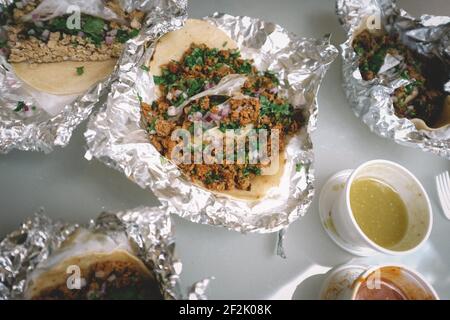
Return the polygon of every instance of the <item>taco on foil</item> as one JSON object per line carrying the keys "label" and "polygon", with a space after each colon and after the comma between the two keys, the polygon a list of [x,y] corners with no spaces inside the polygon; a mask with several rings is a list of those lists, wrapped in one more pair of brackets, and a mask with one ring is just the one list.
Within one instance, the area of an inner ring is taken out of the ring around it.
{"label": "taco on foil", "polygon": [[124,300],[137,299],[148,300],[163,299],[159,286],[152,271],[134,254],[129,242],[125,235],[113,238],[107,235],[94,233],[86,229],[80,228],[60,246],[60,248],[37,266],[27,279],[24,298],[34,300]]}
{"label": "taco on foil", "polygon": [[419,130],[433,130],[450,125],[450,97],[444,89],[445,84],[448,80],[448,69],[444,62],[434,57],[425,57],[418,54],[402,42],[399,35],[395,33],[390,33],[385,30],[370,30],[363,28],[354,37],[352,45],[359,58],[359,68],[363,80],[371,81],[377,78],[388,79],[392,72],[396,75],[400,75],[409,84],[398,87],[394,92],[392,98],[395,113],[398,117],[410,119]]}
{"label": "taco on foil", "polygon": [[[189,133],[189,150],[181,156],[185,161],[176,161],[184,176],[195,184],[216,194],[244,200],[254,201],[262,199],[270,189],[279,186],[284,171],[285,159],[285,147],[290,137],[299,130],[303,123],[302,114],[290,104],[280,89],[280,83],[277,74],[256,68],[253,61],[242,57],[237,45],[227,34],[208,22],[201,20],[188,20],[183,28],[166,34],[157,43],[152,57],[147,67],[154,77],[154,81],[157,86],[156,97],[152,104],[141,102],[142,118],[151,143],[165,157],[171,160],[177,160],[173,150],[183,142],[179,137],[174,137],[175,132],[182,130]],[[269,161],[254,161],[252,153],[265,149]],[[202,160],[198,161],[196,151],[204,152],[207,148],[215,150],[206,154],[210,161],[205,161],[205,152]],[[264,131],[267,139],[248,139],[250,133],[257,135]],[[278,138],[274,141],[275,131]],[[198,134],[201,138],[195,139]]]}
{"label": "taco on foil", "polygon": [[2,9],[0,20],[6,24],[6,40],[0,43],[17,77],[36,90],[55,95],[71,95],[84,93],[91,87],[111,74],[123,50],[125,43],[131,38],[137,36],[140,31],[144,13],[140,11],[125,12],[117,0],[96,0],[88,2],[75,0],[60,1],[56,0],[13,1],[9,7]]}

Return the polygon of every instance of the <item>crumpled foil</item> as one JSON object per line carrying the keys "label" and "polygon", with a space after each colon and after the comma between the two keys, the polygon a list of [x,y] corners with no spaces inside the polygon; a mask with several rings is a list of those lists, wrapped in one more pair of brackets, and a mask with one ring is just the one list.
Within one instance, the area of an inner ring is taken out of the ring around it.
{"label": "crumpled foil", "polygon": [[[43,101],[50,99],[54,100],[52,110],[57,109],[61,111],[54,114],[48,113],[45,106],[40,106],[35,97],[40,94],[35,90],[30,91],[23,82],[16,77],[11,66],[3,55],[0,55],[0,153],[7,153],[14,149],[29,151],[41,151],[49,154],[56,146],[65,147],[69,142],[73,132],[78,125],[88,118],[96,104],[104,97],[111,81],[114,77],[114,73],[82,96],[61,98],[61,96],[45,95],[38,100]],[[154,15],[168,18],[172,14],[183,14],[187,6],[187,0],[141,0],[137,1],[127,0],[120,0],[122,7],[127,11],[139,9],[147,13],[143,28],[149,26]],[[25,113],[14,111],[19,101],[24,102],[27,106],[36,108]],[[0,5],[8,5],[14,2],[13,0],[0,0]],[[5,32],[4,28],[0,27],[0,37]]]}
{"label": "crumpled foil", "polygon": [[173,212],[193,222],[221,226],[240,232],[256,232],[263,233],[279,231],[306,213],[314,194],[313,146],[310,137],[311,132],[315,129],[317,118],[317,94],[322,80],[329,66],[338,55],[337,49],[329,43],[329,37],[317,40],[301,38],[296,36],[277,25],[248,17],[238,17],[217,13],[205,19],[225,32],[237,43],[244,58],[253,58],[258,70],[270,70],[279,74],[282,84],[282,89],[292,104],[301,109],[307,122],[301,132],[292,139],[286,148],[287,162],[283,179],[280,187],[261,201],[253,203],[216,196],[212,193],[191,183],[181,176],[181,172],[175,164],[162,157],[149,141],[147,134],[141,123],[140,99],[150,104],[155,98],[155,86],[152,75],[140,67],[148,62],[154,52],[156,41],[167,32],[178,29],[183,25],[184,19],[173,19],[171,23],[156,23],[149,29],[147,42],[141,46],[131,47],[123,59],[118,79],[112,85],[108,100],[98,113],[91,118],[85,135],[89,149],[85,156],[89,161],[93,157],[122,172],[130,179],[143,188],[150,188],[160,201],[172,207]]}
{"label": "crumpled foil", "polygon": [[[342,46],[344,90],[355,114],[374,132],[379,135],[393,140],[400,144],[415,147],[450,159],[450,125],[433,131],[418,130],[409,119],[396,117],[391,96],[395,89],[401,86],[407,85],[409,81],[399,78],[382,81],[378,79],[368,82],[363,80],[358,68],[359,60],[352,47],[352,40],[364,21],[369,17],[380,17],[381,26],[388,31],[398,32],[409,47],[424,55],[436,55],[450,67],[450,17],[423,15],[419,18],[412,17],[405,10],[398,8],[395,1],[389,0],[337,0],[336,4],[338,17],[343,26],[348,33],[348,39]],[[444,89],[450,93],[450,73],[449,80]]]}
{"label": "crumpled foil", "polygon": [[[136,256],[140,258],[155,275],[165,299],[185,299],[180,289],[179,280],[183,264],[175,256],[175,242],[170,215],[166,207],[152,208],[140,207],[138,208],[117,213],[102,213],[96,220],[92,220],[86,228],[95,233],[99,233],[111,236],[124,233],[129,240]],[[43,214],[42,210],[22,224],[20,228],[7,236],[0,244],[0,300],[11,299],[23,299],[27,277],[40,262],[44,261],[75,231],[81,226],[73,224],[68,224],[52,220]],[[188,299],[201,300],[207,299],[205,293],[209,282],[207,278],[195,284],[187,294]]]}

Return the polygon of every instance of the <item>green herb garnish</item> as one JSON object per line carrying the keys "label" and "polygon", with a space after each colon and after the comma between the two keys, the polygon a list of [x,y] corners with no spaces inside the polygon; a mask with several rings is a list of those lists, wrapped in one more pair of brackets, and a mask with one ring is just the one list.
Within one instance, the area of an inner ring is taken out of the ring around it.
{"label": "green herb garnish", "polygon": [[84,71],[84,66],[79,66],[81,67],[77,67],[76,70],[77,75],[79,76],[83,75],[85,70]]}
{"label": "green herb garnish", "polygon": [[204,55],[205,51],[199,48],[194,48],[191,54],[187,56],[186,57],[184,62],[185,64],[186,65],[191,68],[196,67],[194,66],[199,65],[203,66],[204,64]]}
{"label": "green herb garnish", "polygon": [[14,108],[14,112],[19,112],[25,110],[25,112],[27,108],[28,108],[24,101],[18,101],[15,110]]}
{"label": "green herb garnish", "polygon": [[409,95],[414,91],[415,85],[413,82],[412,84],[410,84],[406,86],[405,87],[405,92],[408,96]]}
{"label": "green herb garnish", "polygon": [[283,117],[288,118],[292,117],[293,110],[290,104],[286,103],[282,104],[278,104],[270,102],[268,98],[264,96],[260,96],[261,111],[261,115],[265,115],[272,116],[276,119],[279,120],[283,118]]}
{"label": "green herb garnish", "polygon": [[362,56],[364,54],[364,50],[363,48],[359,46],[355,46],[354,50],[355,50],[356,53],[360,56]]}
{"label": "green herb garnish", "polygon": [[240,127],[239,123],[235,122],[231,122],[229,123],[221,123],[219,127],[219,130],[224,133],[228,130],[236,130],[240,128]]}
{"label": "green herb garnish", "polygon": [[408,80],[410,79],[409,74],[407,70],[404,70],[401,74],[401,78],[406,79],[404,80]]}
{"label": "green herb garnish", "polygon": [[236,69],[237,72],[241,74],[248,74],[252,73],[253,69],[252,70],[252,65],[247,61],[245,61],[241,66]]}
{"label": "green herb garnish", "polygon": [[261,168],[254,166],[246,166],[243,170],[243,175],[246,177],[250,175],[251,174],[255,174],[256,176],[260,176],[262,172],[261,169]]}
{"label": "green herb garnish", "polygon": [[116,39],[121,43],[125,43],[129,40],[135,37],[139,34],[140,30],[136,29],[133,29],[133,30],[129,32],[125,30],[119,29],[117,33]]}
{"label": "green herb garnish", "polygon": [[208,172],[206,176],[205,182],[208,186],[209,185],[213,183],[221,180],[223,178],[220,175],[215,172]]}
{"label": "green herb garnish", "polygon": [[200,79],[187,79],[186,81],[187,91],[188,92],[186,92],[189,97],[191,97],[201,92],[204,86],[204,80]]}
{"label": "green herb garnish", "polygon": [[82,25],[82,31],[93,40],[94,43],[99,44],[103,39],[104,35],[105,21],[99,18],[90,16],[85,16],[85,19]]}
{"label": "green herb garnish", "polygon": [[264,71],[264,76],[272,80],[273,83],[278,86],[280,83],[280,82],[276,74],[275,73],[270,71],[266,71],[265,73]]}
{"label": "green herb garnish", "polygon": [[155,131],[157,118],[154,118],[151,123],[148,124],[147,132],[148,131],[150,133],[154,131]]}
{"label": "green herb garnish", "polygon": [[381,68],[384,63],[385,58],[386,56],[387,50],[386,48],[382,48],[376,52],[370,59],[369,64],[369,70],[377,74]]}

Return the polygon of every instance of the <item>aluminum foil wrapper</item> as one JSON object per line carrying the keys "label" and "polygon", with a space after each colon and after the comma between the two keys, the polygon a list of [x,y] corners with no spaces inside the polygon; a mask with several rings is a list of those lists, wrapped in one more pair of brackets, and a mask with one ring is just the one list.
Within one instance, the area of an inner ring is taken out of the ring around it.
{"label": "aluminum foil wrapper", "polygon": [[[17,78],[5,56],[0,54],[0,153],[7,153],[14,149],[29,151],[42,151],[49,154],[56,146],[63,147],[68,144],[75,128],[89,116],[97,103],[106,94],[111,81],[115,77],[115,73],[97,85],[81,96],[57,96],[40,92],[29,87]],[[187,6],[187,0],[120,0],[122,7],[127,11],[138,9],[147,13],[144,25],[144,29],[150,25],[154,16],[169,18],[173,14],[183,14]],[[19,112],[14,111],[20,101],[26,104],[28,110]],[[0,0],[0,7],[12,4],[14,0]],[[0,40],[5,38],[5,28],[0,26]],[[71,0],[63,0],[71,4]],[[101,12],[97,12],[100,17]]]}
{"label": "aluminum foil wrapper", "polygon": [[[450,17],[423,15],[419,18],[412,17],[405,10],[398,8],[395,1],[389,0],[336,0],[337,14],[343,26],[348,33],[348,40],[342,46],[344,90],[355,114],[377,134],[383,137],[390,138],[400,144],[415,147],[450,159],[450,125],[433,131],[418,130],[412,122],[405,118],[400,118],[395,115],[393,103],[391,97],[396,88],[409,84],[409,81],[398,77],[385,82],[378,79],[368,82],[363,80],[359,71],[359,59],[352,47],[352,39],[364,25],[367,19],[373,17],[380,17],[381,26],[389,32],[394,31],[400,34],[400,37],[405,44],[420,54],[427,56],[432,55],[436,56],[450,66]],[[450,73],[448,82],[443,89],[450,93]]]}
{"label": "aluminum foil wrapper", "polygon": [[[141,207],[136,209],[115,213],[103,213],[86,227],[89,231],[113,237],[124,233],[135,253],[155,275],[165,299],[181,299],[185,298],[180,289],[179,280],[183,264],[174,255],[175,243],[171,219],[166,207],[155,208]],[[0,299],[23,299],[27,277],[36,267],[40,263],[44,261],[75,231],[81,226],[53,221],[44,215],[42,210],[28,220],[16,231],[7,236],[0,244]],[[205,293],[209,280],[203,280],[193,286],[186,296],[191,299],[206,299]]]}
{"label": "aluminum foil wrapper", "polygon": [[[244,58],[252,58],[258,70],[269,70],[279,74],[282,84],[282,90],[292,105],[302,110],[307,121],[300,133],[291,139],[286,149],[287,161],[281,187],[262,200],[254,203],[216,196],[212,193],[191,183],[182,177],[181,172],[175,164],[166,160],[149,142],[148,136],[141,122],[140,99],[150,104],[155,98],[155,86],[152,75],[140,67],[152,57],[157,40],[166,33],[180,28],[184,21],[174,19],[171,24],[154,24],[153,29],[149,30],[147,42],[143,46],[131,49],[122,61],[122,68],[117,81],[113,83],[107,102],[96,115],[91,118],[85,134],[89,149],[85,157],[89,160],[94,157],[121,171],[130,179],[143,188],[151,189],[160,201],[172,207],[173,212],[193,222],[226,227],[231,230],[242,232],[256,232],[263,233],[279,231],[306,213],[314,194],[313,146],[310,137],[311,132],[315,129],[317,118],[317,94],[322,80],[329,66],[338,55],[337,49],[329,43],[329,37],[320,40],[299,38],[277,25],[248,17],[238,17],[217,13],[205,19],[225,32],[237,43]],[[211,94],[217,91],[227,92],[242,78],[237,76],[234,81],[229,81],[222,86],[211,89]]]}

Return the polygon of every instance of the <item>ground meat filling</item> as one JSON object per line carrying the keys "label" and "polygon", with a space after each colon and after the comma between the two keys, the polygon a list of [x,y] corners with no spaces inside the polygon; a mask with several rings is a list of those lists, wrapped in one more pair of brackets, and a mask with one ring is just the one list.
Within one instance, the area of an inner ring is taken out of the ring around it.
{"label": "ground meat filling", "polygon": [[72,290],[68,289],[66,283],[60,286],[47,289],[33,299],[40,300],[156,300],[163,299],[156,281],[144,274],[131,263],[121,262],[107,263],[103,262],[94,264],[87,272],[83,272],[83,278],[81,290]]}
{"label": "ground meat filling", "polygon": [[[145,120],[150,141],[162,155],[172,160],[172,152],[181,140],[172,140],[172,133],[178,129],[184,129],[190,132],[191,143],[196,129],[195,123],[201,122],[204,136],[213,132],[225,134],[229,130],[236,130],[237,134],[249,128],[256,130],[266,129],[268,133],[267,146],[258,142],[257,150],[265,147],[270,158],[274,147],[283,152],[287,136],[298,131],[302,122],[301,113],[279,95],[279,81],[275,74],[268,72],[260,72],[252,65],[253,61],[241,58],[240,51],[212,49],[202,44],[192,44],[180,61],[172,61],[162,68],[162,75],[153,77],[161,92],[161,97],[151,105],[143,102],[141,106],[143,119]],[[182,171],[194,182],[198,183],[211,190],[224,191],[237,189],[250,191],[252,187],[252,179],[262,174],[262,170],[271,163],[250,163],[248,155],[251,149],[248,138],[245,142],[245,161],[241,163],[214,162],[217,151],[212,152],[208,163],[195,163],[194,151],[210,146],[207,139],[202,145],[191,144],[190,163],[178,164]],[[239,97],[216,96],[207,96],[185,103],[193,96],[216,85],[226,76],[231,74],[242,74],[247,76],[247,80],[241,90]],[[279,145],[271,146],[271,134],[276,128],[280,136]],[[226,138],[224,136],[222,153],[228,156],[226,148]],[[237,146],[233,151],[234,159],[238,159]]]}
{"label": "ground meat filling", "polygon": [[107,1],[106,4],[120,17],[127,22],[123,23],[105,20],[81,13],[81,29],[70,29],[67,23],[68,15],[54,18],[47,21],[23,21],[22,18],[33,11],[42,1],[31,0],[24,5],[23,1],[15,2],[3,10],[4,16],[0,18],[6,26],[7,32],[7,40],[0,43],[0,47],[7,53],[9,61],[13,63],[27,62],[32,63],[45,63],[69,61],[103,61],[121,56],[125,42],[138,35],[145,13],[136,10],[130,13],[124,12],[116,1]]}
{"label": "ground meat filling", "polygon": [[359,69],[364,80],[369,81],[375,79],[384,63],[385,59],[388,54],[395,56],[400,56],[404,59],[402,64],[396,67],[396,70],[404,79],[412,81],[409,85],[403,86],[395,90],[393,97],[394,108],[397,116],[410,119],[417,118],[424,120],[427,125],[432,126],[439,120],[447,93],[443,90],[445,82],[447,81],[442,63],[434,59],[425,59],[404,45],[400,43],[397,35],[381,34],[374,34],[368,31],[364,31],[356,37],[353,43],[353,47],[360,59]]}

